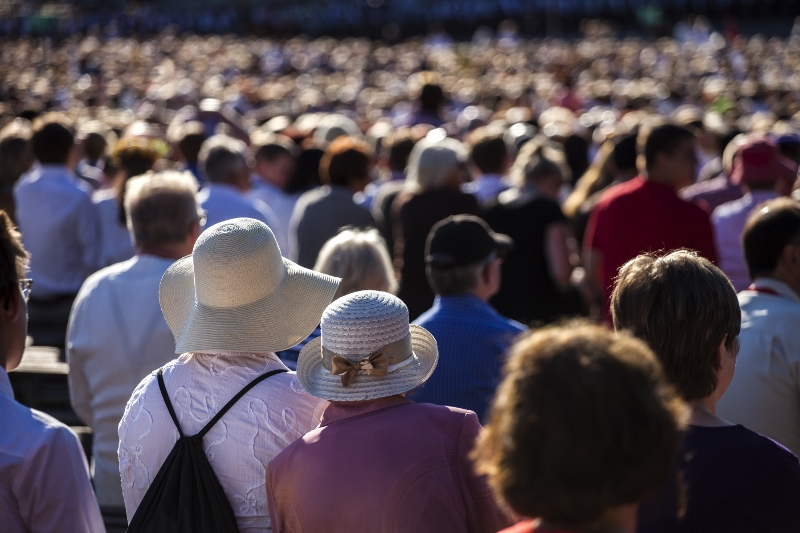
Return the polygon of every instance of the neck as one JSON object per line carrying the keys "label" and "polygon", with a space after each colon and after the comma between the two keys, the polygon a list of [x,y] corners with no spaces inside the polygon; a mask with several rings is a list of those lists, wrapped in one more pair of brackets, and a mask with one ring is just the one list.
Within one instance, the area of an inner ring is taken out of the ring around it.
{"label": "neck", "polygon": [[188,246],[184,243],[181,244],[165,245],[143,246],[138,248],[138,255],[150,255],[166,259],[176,260],[192,253],[192,247]]}
{"label": "neck", "polygon": [[678,188],[674,182],[662,176],[655,174],[647,173],[642,176],[648,181],[665,185],[669,187],[677,192]]}
{"label": "neck", "polygon": [[583,533],[636,533],[636,515],[638,504],[634,503],[611,508],[606,510],[599,519],[590,524],[576,525],[567,526],[550,523],[542,519],[538,527],[542,531],[555,530],[553,531],[564,530],[573,531]]}
{"label": "neck", "polygon": [[691,410],[691,414],[689,423],[696,426],[713,427],[718,427],[731,425],[729,423],[720,418],[716,414],[716,409],[717,399],[712,395],[702,399],[690,402]]}
{"label": "neck", "polygon": [[780,263],[773,273],[769,278],[779,281],[785,284],[800,298],[800,279],[796,276],[792,276]]}

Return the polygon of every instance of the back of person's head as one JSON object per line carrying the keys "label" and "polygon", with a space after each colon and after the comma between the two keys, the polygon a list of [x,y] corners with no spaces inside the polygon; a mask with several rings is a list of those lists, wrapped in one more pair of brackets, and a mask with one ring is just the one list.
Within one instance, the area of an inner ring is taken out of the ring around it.
{"label": "back of person's head", "polygon": [[544,178],[553,177],[558,177],[560,181],[568,179],[569,175],[569,168],[566,164],[566,160],[563,152],[558,145],[548,140],[542,136],[538,136],[527,143],[522,147],[510,171],[510,177],[515,186],[523,187],[527,184],[535,184]]}
{"label": "back of person's head", "polygon": [[662,362],[667,379],[687,401],[704,399],[716,390],[719,365],[719,349],[722,344],[729,350],[735,350],[741,322],[740,310],[735,290],[723,272],[706,259],[686,250],[678,250],[660,257],[653,255],[640,255],[621,266],[611,298],[611,311],[615,329],[626,330],[647,342]]}
{"label": "back of person's head", "polygon": [[300,151],[296,144],[289,138],[283,135],[274,133],[270,134],[263,134],[252,138],[252,147],[256,161],[265,160],[263,161],[272,162],[281,157],[289,157],[296,159],[299,155]]}
{"label": "back of person's head", "polygon": [[325,243],[319,253],[313,270],[342,279],[333,300],[351,293],[363,290],[377,290],[394,294],[397,289],[397,283],[385,241],[375,228],[364,230],[350,228],[345,228]]}
{"label": "back of person's head", "polygon": [[181,154],[188,165],[196,165],[198,162],[199,154],[203,144],[206,139],[205,127],[203,123],[198,121],[191,121],[184,124],[180,131],[180,136],[178,140],[178,148]]}
{"label": "back of person's head", "polygon": [[670,156],[674,155],[678,149],[685,140],[694,140],[694,133],[690,130],[684,127],[669,123],[654,126],[646,136],[644,143],[643,152],[645,163],[645,168],[649,171],[654,170],[658,154],[664,154]]}
{"label": "back of person's head", "polygon": [[106,156],[108,150],[112,149],[117,144],[117,136],[108,124],[99,120],[89,120],[81,125],[78,131],[77,140],[81,142],[84,154],[90,163],[94,164]]}
{"label": "back of person's head", "polygon": [[214,135],[203,142],[199,155],[199,167],[210,183],[228,183],[235,179],[237,172],[247,165],[246,156],[246,145],[241,141],[226,135]]}
{"label": "back of person's head", "polygon": [[494,491],[511,510],[524,517],[539,517],[550,525],[590,529],[608,510],[636,503],[659,487],[669,473],[679,442],[679,434],[686,416],[686,408],[666,383],[656,357],[644,342],[623,333],[614,333],[600,326],[568,323],[561,327],[547,327],[521,338],[511,347],[504,371],[504,378],[495,396],[490,421],[473,454],[479,472],[486,474]]}
{"label": "back of person's head", "polygon": [[68,162],[75,143],[74,125],[67,117],[58,113],[48,113],[39,117],[33,122],[32,149],[37,160],[42,164],[66,165]]}
{"label": "back of person's head", "polygon": [[127,137],[118,141],[111,154],[111,158],[115,167],[123,171],[126,179],[148,172],[160,158],[161,154],[156,145],[157,141],[143,137]]}
{"label": "back of person's head", "polygon": [[320,162],[320,179],[323,184],[343,186],[348,186],[356,182],[368,180],[373,157],[371,150],[365,142],[352,137],[343,136],[336,139],[328,146]]}
{"label": "back of person's head", "polygon": [[789,198],[778,198],[766,202],[758,206],[749,217],[745,226],[742,237],[743,249],[749,275],[752,280],[758,277],[772,277],[788,245],[800,246],[800,203],[796,200]]}
{"label": "back of person's head", "polygon": [[179,244],[185,242],[195,224],[199,222],[201,215],[196,199],[197,180],[188,172],[165,171],[147,173],[128,180],[125,192],[125,207],[127,215],[127,226],[138,249],[150,247]]}
{"label": "back of person's head", "polygon": [[5,211],[0,211],[0,296],[6,303],[12,291],[18,290],[18,283],[25,275],[28,265],[28,254],[21,243],[21,235]]}
{"label": "back of person's head", "polygon": [[466,155],[464,147],[459,141],[449,138],[445,138],[434,142],[427,140],[423,140],[417,143],[410,153],[407,170],[407,183],[410,189],[420,192],[442,189],[446,186],[447,182],[453,171],[464,164],[466,160]]}
{"label": "back of person's head", "polygon": [[31,141],[32,131],[29,120],[17,119],[4,126],[0,132],[0,183],[9,190],[11,185],[25,172],[30,168],[34,161],[34,157],[31,148]]}
{"label": "back of person's head", "polygon": [[637,169],[637,158],[636,133],[631,133],[614,140],[614,145],[612,153],[612,158],[618,174],[625,173],[635,173]]}
{"label": "back of person's head", "polygon": [[433,112],[438,112],[440,108],[444,103],[445,99],[445,95],[441,86],[436,83],[427,83],[422,86],[419,97],[419,100],[422,110]]}
{"label": "back of person's head", "polygon": [[407,128],[401,128],[396,131],[386,136],[383,141],[382,145],[382,149],[386,156],[389,169],[395,172],[404,172],[408,164],[409,158],[416,142],[415,138],[411,130]]}
{"label": "back of person's head", "polygon": [[503,136],[503,132],[493,128],[484,126],[476,129],[468,135],[465,143],[469,151],[469,162],[476,167],[481,174],[502,174],[506,171],[509,160],[509,157]]}

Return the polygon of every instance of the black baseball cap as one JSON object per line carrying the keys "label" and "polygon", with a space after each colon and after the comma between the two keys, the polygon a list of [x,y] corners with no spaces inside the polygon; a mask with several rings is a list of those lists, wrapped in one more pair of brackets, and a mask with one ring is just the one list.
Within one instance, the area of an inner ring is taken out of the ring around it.
{"label": "black baseball cap", "polygon": [[497,252],[499,257],[503,257],[513,248],[514,242],[509,236],[493,232],[486,222],[477,216],[469,215],[455,215],[442,220],[435,224],[428,235],[425,250],[426,264],[439,269],[446,269],[474,264],[486,258],[493,252]]}

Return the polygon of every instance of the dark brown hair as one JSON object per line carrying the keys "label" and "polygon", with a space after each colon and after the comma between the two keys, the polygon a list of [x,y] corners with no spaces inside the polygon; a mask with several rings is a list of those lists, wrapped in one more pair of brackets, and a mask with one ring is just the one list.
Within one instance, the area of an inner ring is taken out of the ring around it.
{"label": "dark brown hair", "polygon": [[469,160],[482,174],[498,174],[504,171],[508,156],[507,148],[501,132],[495,132],[484,126],[476,129],[466,138],[466,144],[469,150]]}
{"label": "dark brown hair", "polygon": [[792,243],[799,244],[798,239],[800,235],[800,204],[795,200],[787,198],[778,198],[761,204],[752,212],[745,226],[742,237],[743,249],[749,275],[751,279],[761,276],[772,276],[778,264],[781,255],[786,245]]}
{"label": "dark brown hair", "polygon": [[3,299],[7,298],[11,290],[16,290],[18,281],[25,276],[28,265],[28,254],[21,243],[21,235],[5,211],[0,210],[0,295]]}
{"label": "dark brown hair", "polygon": [[740,310],[735,290],[724,273],[706,259],[691,251],[677,250],[661,257],[650,254],[638,256],[621,267],[611,299],[611,309],[614,325],[617,330],[627,330],[648,343],[661,361],[668,380],[686,401],[702,399],[713,393],[717,385],[716,373],[719,366],[718,348],[722,342],[730,351],[736,345],[741,323]]}
{"label": "dark brown hair", "polygon": [[648,170],[652,169],[656,159],[656,155],[660,153],[662,154],[673,155],[679,147],[681,142],[687,139],[694,139],[694,135],[691,130],[671,123],[654,126],[648,134],[645,127],[639,132],[645,135],[644,139],[643,152],[645,160],[645,165]]}
{"label": "dark brown hair", "polygon": [[522,338],[513,345],[492,409],[490,422],[480,439],[474,455],[479,472],[487,474],[492,488],[515,513],[528,517],[540,517],[551,523],[565,526],[592,525],[608,508],[636,502],[659,486],[668,475],[678,444],[685,407],[665,382],[655,356],[643,342],[626,334],[616,334],[600,326],[583,323],[568,323],[558,327],[544,328]]}
{"label": "dark brown hair", "polygon": [[365,142],[349,137],[344,136],[336,139],[329,145],[320,162],[320,177],[323,184],[346,186],[356,180],[366,179],[369,175],[369,169],[372,159],[372,153],[369,147]]}
{"label": "dark brown hair", "polygon": [[408,162],[410,154],[416,143],[416,140],[410,128],[400,128],[385,138],[382,147],[382,151],[386,153],[390,170],[398,172],[404,172]]}
{"label": "dark brown hair", "polygon": [[66,164],[74,144],[74,126],[66,117],[56,113],[48,113],[36,119],[33,124],[33,133],[31,141],[32,150],[37,160],[43,164]]}

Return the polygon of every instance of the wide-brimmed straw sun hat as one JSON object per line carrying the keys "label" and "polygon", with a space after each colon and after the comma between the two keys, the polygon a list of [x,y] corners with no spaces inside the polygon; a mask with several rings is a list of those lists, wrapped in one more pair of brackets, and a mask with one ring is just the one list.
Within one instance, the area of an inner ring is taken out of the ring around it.
{"label": "wide-brimmed straw sun hat", "polygon": [[212,225],[200,235],[191,254],[177,261],[168,268],[161,281],[159,295],[162,312],[176,340],[176,353],[210,350],[220,350],[259,353],[280,351],[296,345],[310,334],[319,322],[322,312],[335,294],[340,279],[304,268],[282,257],[274,235],[267,225],[254,219],[238,218]]}
{"label": "wide-brimmed straw sun hat", "polygon": [[322,315],[320,337],[310,342],[300,351],[297,367],[297,376],[302,386],[313,396],[330,401],[353,401],[377,399],[407,392],[423,384],[432,375],[438,360],[438,349],[434,337],[422,327],[409,324],[408,309],[400,299],[388,293],[377,291],[359,291],[342,297],[330,304]]}

